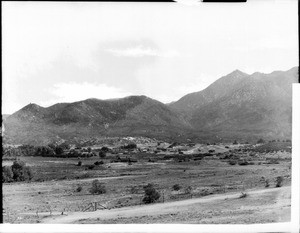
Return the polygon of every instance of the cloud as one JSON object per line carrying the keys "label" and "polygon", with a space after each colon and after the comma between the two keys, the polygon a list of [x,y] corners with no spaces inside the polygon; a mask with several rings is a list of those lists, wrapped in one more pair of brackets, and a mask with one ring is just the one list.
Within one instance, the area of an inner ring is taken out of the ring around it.
{"label": "cloud", "polygon": [[116,56],[121,57],[142,57],[146,56],[157,57],[161,57],[168,58],[180,56],[178,52],[174,50],[160,51],[160,50],[149,47],[147,47],[139,45],[139,46],[132,47],[123,49],[116,49],[114,48],[105,50]]}
{"label": "cloud", "polygon": [[59,102],[73,102],[91,98],[103,99],[120,98],[127,96],[132,95],[132,93],[125,91],[120,88],[118,88],[104,84],[91,83],[85,82],[81,83],[75,82],[71,82],[67,83],[60,83],[54,84],[54,87],[48,90],[54,97],[54,98],[47,101],[42,101],[40,104],[43,106],[49,106]]}

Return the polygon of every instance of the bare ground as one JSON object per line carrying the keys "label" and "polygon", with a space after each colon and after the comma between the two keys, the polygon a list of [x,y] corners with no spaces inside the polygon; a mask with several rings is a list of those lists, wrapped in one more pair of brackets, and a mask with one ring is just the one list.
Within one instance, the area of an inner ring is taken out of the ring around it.
{"label": "bare ground", "polygon": [[290,217],[291,207],[290,203],[291,199],[291,186],[256,190],[248,190],[246,198],[240,198],[241,193],[222,194],[214,195],[207,197],[190,199],[181,201],[177,201],[165,203],[127,207],[109,210],[100,210],[93,212],[80,212],[68,213],[68,215],[56,215],[49,217],[45,217],[42,221],[42,223],[104,223],[174,223],[205,224],[222,224],[231,223],[231,224],[283,222],[290,221]]}

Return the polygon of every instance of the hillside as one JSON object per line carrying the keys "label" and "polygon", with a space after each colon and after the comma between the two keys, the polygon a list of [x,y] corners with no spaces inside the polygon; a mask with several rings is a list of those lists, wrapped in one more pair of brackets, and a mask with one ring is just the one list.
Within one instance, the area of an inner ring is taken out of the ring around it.
{"label": "hillside", "polygon": [[210,141],[208,142],[239,140],[255,141],[259,138],[270,139],[290,139],[292,124],[292,83],[298,82],[298,66],[286,71],[275,71],[269,74],[257,73],[249,75],[237,70],[217,80],[204,90],[186,95],[179,100],[168,105],[144,96],[130,96],[125,98],[105,100],[89,99],[72,103],[61,103],[45,108],[35,104],[30,104],[4,119],[5,130],[4,135],[4,142],[16,144],[26,143],[35,144],[45,144],[55,141],[62,141],[67,140],[72,141],[87,138],[135,136],[141,136],[171,141],[184,141],[188,139],[196,141]]}
{"label": "hillside", "polygon": [[89,99],[82,101],[71,103],[64,103],[56,104],[47,108],[44,108],[35,104],[30,104],[8,117],[5,121],[5,140],[12,143],[46,144],[52,141],[67,140],[71,140],[75,138],[110,136],[131,136],[170,137],[176,137],[179,132],[188,128],[189,124],[182,119],[173,111],[163,104],[157,101],[144,96],[130,96],[125,98],[108,100]]}
{"label": "hillside", "polygon": [[274,138],[291,138],[292,108],[292,83],[298,82],[298,66],[285,72],[281,71],[276,71],[269,74],[256,73],[249,75],[239,72],[232,73],[220,79],[201,92],[193,93],[183,97],[178,101],[170,106],[178,111],[185,112],[186,119],[188,119],[193,127],[204,132],[208,132],[222,138],[235,138],[250,139],[259,137]]}

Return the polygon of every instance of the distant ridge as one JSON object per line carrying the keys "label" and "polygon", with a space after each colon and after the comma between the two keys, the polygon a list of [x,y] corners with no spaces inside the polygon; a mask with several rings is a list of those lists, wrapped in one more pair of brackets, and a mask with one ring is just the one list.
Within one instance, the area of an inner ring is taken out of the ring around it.
{"label": "distant ridge", "polygon": [[119,136],[143,136],[157,138],[172,141],[189,140],[208,141],[217,141],[238,139],[243,140],[255,140],[260,137],[274,139],[290,139],[291,135],[292,99],[292,83],[298,82],[298,66],[286,71],[275,71],[269,74],[264,74],[256,72],[250,75],[236,70],[227,75],[222,77],[203,90],[185,95],[177,101],[165,104],[145,96],[129,96],[124,98],[101,100],[93,98],[71,103],[58,103],[46,108],[31,103],[8,117],[3,117],[5,128],[4,143],[27,144],[46,144],[54,141],[65,140],[70,141],[88,137]]}

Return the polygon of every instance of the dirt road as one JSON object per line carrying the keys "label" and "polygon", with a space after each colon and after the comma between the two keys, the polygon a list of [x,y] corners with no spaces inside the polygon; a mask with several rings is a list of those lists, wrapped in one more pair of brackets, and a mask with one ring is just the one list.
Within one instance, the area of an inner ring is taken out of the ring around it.
{"label": "dirt road", "polygon": [[132,223],[211,223],[254,223],[277,222],[290,221],[290,192],[291,186],[265,189],[257,190],[248,190],[246,198],[239,198],[242,193],[236,193],[213,195],[204,197],[172,202],[138,206],[134,206],[108,210],[101,210],[93,212],[76,212],[66,215],[62,215],[47,217],[43,219],[42,223]]}

